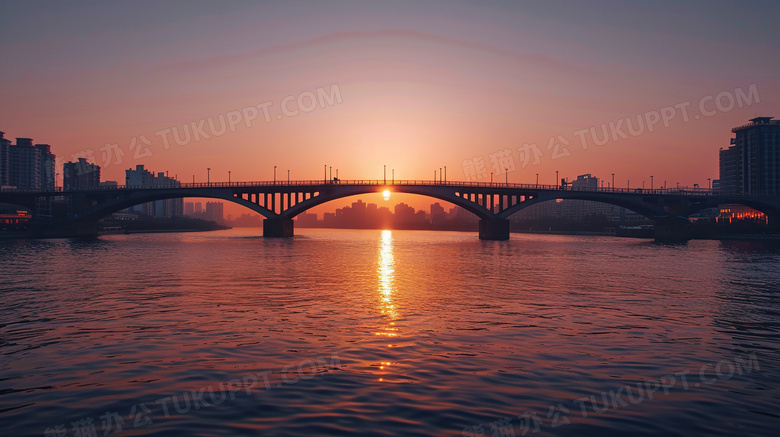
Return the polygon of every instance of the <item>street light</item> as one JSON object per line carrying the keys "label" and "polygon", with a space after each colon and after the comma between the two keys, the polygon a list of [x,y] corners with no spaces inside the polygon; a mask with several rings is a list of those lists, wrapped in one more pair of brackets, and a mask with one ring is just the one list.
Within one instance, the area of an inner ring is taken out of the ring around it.
{"label": "street light", "polygon": [[558,185],[559,183],[558,179],[559,173],[560,172],[556,170],[556,174],[555,185]]}
{"label": "street light", "polygon": [[612,188],[614,191],[615,187],[615,174],[613,173],[611,173],[612,179]]}
{"label": "street light", "polygon": [[231,171],[228,171],[229,175],[229,181],[228,181],[230,184],[231,180]]}
{"label": "street light", "polygon": [[651,175],[650,177],[651,181],[651,190],[652,190],[654,186],[653,181],[653,177],[655,177]]}
{"label": "street light", "polygon": [[443,175],[442,169],[441,167],[439,170],[439,181],[441,184]]}
{"label": "street light", "polygon": [[274,185],[276,182],[276,171],[277,167],[278,166],[274,165],[274,177],[273,175]]}
{"label": "street light", "polygon": [[287,173],[287,181],[289,185],[290,179],[290,171],[288,168]]}
{"label": "street light", "polygon": [[210,184],[210,168],[207,168],[207,184]]}
{"label": "street light", "polygon": [[708,180],[708,189],[711,189],[711,178],[706,179]]}
{"label": "street light", "polygon": [[507,186],[508,184],[508,168],[505,168],[505,182]]}
{"label": "street light", "polygon": [[444,181],[446,184],[447,178],[447,174],[446,170],[447,168],[445,165],[444,167]]}
{"label": "street light", "polygon": [[537,172],[536,177],[536,185],[538,186],[539,175]]}
{"label": "street light", "polygon": [[383,183],[386,184],[386,163],[383,167]]}
{"label": "street light", "polygon": [[491,172],[491,185],[493,182],[493,172]]}

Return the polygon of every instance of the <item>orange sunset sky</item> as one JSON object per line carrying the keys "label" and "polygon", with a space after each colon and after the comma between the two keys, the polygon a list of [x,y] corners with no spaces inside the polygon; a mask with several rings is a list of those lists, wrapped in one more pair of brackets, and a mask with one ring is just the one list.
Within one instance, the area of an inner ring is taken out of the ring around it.
{"label": "orange sunset sky", "polygon": [[[179,1],[41,2],[5,2],[0,5],[0,128],[8,138],[29,137],[52,146],[60,173],[62,163],[83,156],[102,166],[102,179],[124,182],[124,170],[142,164],[154,172],[166,171],[185,182],[206,180],[209,167],[211,181],[233,181],[272,180],[274,164],[280,179],[323,179],[323,164],[337,168],[342,179],[382,179],[383,164],[399,179],[430,179],[446,165],[448,180],[489,180],[490,171],[498,181],[554,183],[556,170],[569,179],[588,172],[609,183],[614,172],[617,186],[637,186],[654,174],[656,184],[707,185],[707,178],[718,178],[718,149],[728,145],[731,129],[756,116],[780,116],[780,2],[661,1],[517,2],[411,1],[375,2]],[[386,203],[379,197],[361,196],[364,200],[390,205],[403,200],[425,208],[431,199],[396,196]],[[536,145],[541,153],[524,162],[522,145]],[[645,125],[629,134],[625,120],[639,117]],[[603,125],[611,138],[597,146],[591,134],[601,137]],[[217,129],[231,117],[242,116],[232,129]],[[355,201],[352,197],[320,208],[320,212]],[[647,126],[664,107],[668,120]],[[310,98],[319,92],[330,98],[313,105]],[[498,154],[508,149],[512,153],[496,166]],[[195,139],[193,128],[200,124],[205,134]],[[485,171],[470,173],[482,158]]]}

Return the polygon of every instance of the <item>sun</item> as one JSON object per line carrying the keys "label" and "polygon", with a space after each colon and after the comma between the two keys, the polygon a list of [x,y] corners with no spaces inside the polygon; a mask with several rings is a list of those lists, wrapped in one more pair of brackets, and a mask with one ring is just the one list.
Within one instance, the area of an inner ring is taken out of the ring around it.
{"label": "sun", "polygon": [[389,190],[384,190],[382,194],[385,201],[389,200],[391,193]]}

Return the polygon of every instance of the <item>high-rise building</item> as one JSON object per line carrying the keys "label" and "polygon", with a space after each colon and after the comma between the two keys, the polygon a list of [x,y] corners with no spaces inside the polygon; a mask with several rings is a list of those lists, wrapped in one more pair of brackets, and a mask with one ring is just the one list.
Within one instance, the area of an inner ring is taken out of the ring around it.
{"label": "high-rise building", "polygon": [[590,174],[585,174],[581,175],[578,175],[576,179],[570,183],[573,189],[594,190],[598,188],[599,179],[596,177],[594,177]]}
{"label": "high-rise building", "polygon": [[100,187],[100,166],[94,164],[88,163],[85,158],[78,158],[77,162],[68,162],[63,164],[63,189],[67,191],[74,190],[95,189]]}
{"label": "high-rise building", "polygon": [[206,202],[205,213],[205,219],[211,221],[222,223],[224,220],[224,210],[222,202]]}
{"label": "high-rise building", "polygon": [[772,120],[773,117],[757,117],[750,119],[750,123],[731,129],[735,136],[731,141],[731,146],[720,150],[720,192],[728,194],[767,195],[775,195],[780,194],[780,120]]}
{"label": "high-rise building", "polygon": [[27,190],[53,190],[55,183],[55,157],[51,152],[51,146],[44,144],[33,145],[32,139],[26,138],[17,138],[16,144],[11,144],[10,140],[4,138],[4,133],[0,131],[0,186],[9,186]]}
{"label": "high-rise building", "polygon": [[224,204],[221,202],[206,202],[205,213],[209,220],[211,220],[220,223],[224,220]]}
{"label": "high-rise building", "polygon": [[16,144],[11,146],[9,150],[9,185],[14,186],[19,189],[26,190],[32,190],[40,187],[40,150],[34,147],[32,143],[32,139],[26,138],[16,138]]}
{"label": "high-rise building", "polygon": [[438,202],[430,205],[430,223],[433,225],[439,225],[443,223],[445,219],[446,215],[445,210]]}
{"label": "high-rise building", "polygon": [[0,187],[6,186],[10,186],[9,179],[9,149],[11,144],[10,140],[4,138],[4,132],[0,132]]}
{"label": "high-rise building", "polygon": [[42,190],[53,191],[55,187],[55,178],[56,174],[55,167],[55,155],[51,153],[51,146],[47,144],[36,144],[35,147],[40,151],[40,160],[39,164],[40,170],[40,189]]}
{"label": "high-rise building", "polygon": [[[164,187],[176,188],[181,186],[180,182],[174,178],[167,177],[164,172],[159,172],[155,177],[155,174],[145,169],[143,165],[137,165],[135,170],[131,169],[126,170],[126,186],[143,188]],[[183,213],[183,198],[174,198],[150,202],[129,208],[133,212],[138,212],[149,216],[166,217],[181,216]]]}

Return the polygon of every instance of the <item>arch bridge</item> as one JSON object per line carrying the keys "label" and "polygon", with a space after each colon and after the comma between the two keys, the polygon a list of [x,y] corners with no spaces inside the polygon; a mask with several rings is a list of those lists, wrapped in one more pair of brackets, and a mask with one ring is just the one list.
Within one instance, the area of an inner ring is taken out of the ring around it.
{"label": "arch bridge", "polygon": [[509,217],[520,210],[538,203],[560,199],[576,199],[607,203],[628,209],[655,221],[656,239],[685,239],[685,227],[689,224],[688,216],[701,210],[724,204],[743,204],[767,214],[771,225],[777,225],[780,217],[780,196],[752,196],[722,195],[712,190],[644,189],[599,188],[593,189],[576,189],[570,186],[528,184],[425,181],[408,180],[404,181],[373,180],[321,181],[205,183],[178,183],[170,186],[144,187],[128,186],[87,190],[33,192],[4,189],[0,194],[0,203],[11,203],[30,209],[35,217],[47,216],[46,205],[51,205],[53,199],[63,199],[65,207],[59,214],[47,213],[67,223],[71,234],[95,234],[98,220],[107,215],[138,204],[165,199],[192,197],[221,199],[242,205],[264,216],[263,233],[265,237],[291,237],[294,233],[294,217],[310,208],[344,197],[386,191],[422,195],[452,203],[465,209],[479,217],[479,238],[489,240],[504,240],[509,238]]}

